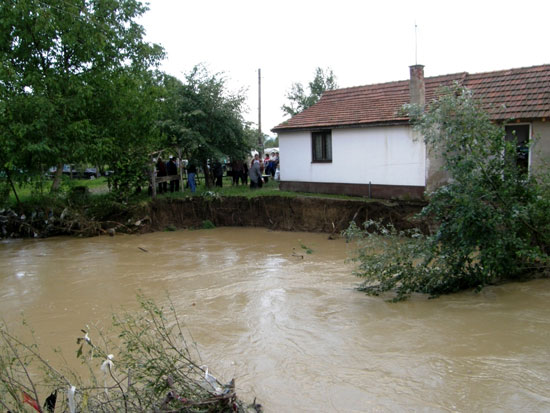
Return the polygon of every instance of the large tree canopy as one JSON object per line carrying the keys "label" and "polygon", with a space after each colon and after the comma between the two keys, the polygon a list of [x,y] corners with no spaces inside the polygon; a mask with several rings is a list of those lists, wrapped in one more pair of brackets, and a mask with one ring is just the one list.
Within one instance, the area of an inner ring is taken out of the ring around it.
{"label": "large tree canopy", "polygon": [[162,47],[143,42],[143,28],[134,21],[147,10],[139,0],[3,0],[0,5],[0,168],[7,172],[11,170],[25,170],[27,177],[50,166],[76,162],[102,162],[121,146],[120,141],[139,143],[155,123],[150,120],[155,85],[149,69],[159,61],[163,54]]}
{"label": "large tree canopy", "polygon": [[[161,129],[168,144],[174,145],[182,148],[187,157],[202,165],[206,172],[208,161],[222,157],[243,158],[247,156],[252,146],[252,133],[247,129],[242,117],[243,108],[245,99],[243,93],[232,93],[227,89],[224,77],[220,74],[212,74],[204,67],[199,65],[186,75],[185,82],[181,82],[173,77],[166,76],[164,81],[165,89],[165,98],[163,102],[163,118],[161,122]],[[207,184],[211,183],[207,172],[206,174]]]}
{"label": "large tree canopy", "polygon": [[308,85],[309,89],[309,93],[305,93],[304,86],[300,83],[293,83],[289,92],[287,92],[286,97],[289,101],[289,103],[282,106],[281,109],[288,115],[293,116],[299,113],[318,102],[323,92],[327,90],[333,90],[337,88],[336,78],[331,69],[326,69],[324,70],[319,67],[316,69],[314,78]]}

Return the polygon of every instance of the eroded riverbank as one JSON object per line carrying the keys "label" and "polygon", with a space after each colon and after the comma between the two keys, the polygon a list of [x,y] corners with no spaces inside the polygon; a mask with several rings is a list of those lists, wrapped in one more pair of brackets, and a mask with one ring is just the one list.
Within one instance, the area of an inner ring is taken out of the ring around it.
{"label": "eroded riverbank", "polygon": [[[550,408],[547,374],[550,369],[550,279],[485,288],[480,294],[466,292],[431,300],[419,296],[403,303],[392,304],[355,291],[351,266],[345,262],[352,245],[340,240],[327,240],[326,234],[270,231],[263,228],[227,228],[209,230],[165,232],[80,239],[63,237],[40,240],[12,240],[0,242],[0,314],[15,326],[22,310],[44,347],[60,346],[71,361],[79,331],[87,322],[108,325],[111,312],[122,306],[136,309],[135,294],[139,289],[162,304],[167,291],[198,344],[204,361],[218,378],[236,378],[238,394],[251,401],[255,396],[268,412],[295,411],[317,412],[424,411],[544,411]],[[300,245],[306,245],[314,251],[309,255]]]}
{"label": "eroded riverbank", "polygon": [[319,232],[338,234],[354,220],[359,226],[368,219],[382,220],[386,223],[391,223],[398,229],[417,227],[426,231],[426,224],[415,219],[415,214],[419,213],[425,203],[416,201],[346,200],[330,198],[268,196],[249,198],[244,197],[194,196],[182,198],[163,197],[136,205],[129,205],[111,202],[106,199],[103,205],[97,201],[90,206],[86,201],[78,207],[65,206],[54,208],[47,206],[35,208],[17,213],[11,210],[3,210],[0,214],[0,234],[6,238],[33,237],[38,238],[61,235],[81,235],[88,236],[119,232],[128,233],[142,233],[170,229],[203,228],[205,221],[217,227],[235,226],[254,227],[263,227],[273,230]]}
{"label": "eroded riverbank", "polygon": [[232,197],[211,199],[199,197],[180,199],[163,198],[150,202],[151,227],[156,230],[161,230],[169,226],[180,228],[200,228],[203,222],[207,220],[218,226],[229,226],[264,227],[272,230],[339,233],[346,228],[353,219],[359,226],[368,219],[382,220],[393,223],[397,228],[402,229],[424,225],[414,219],[414,215],[420,211],[424,203],[409,201],[383,201],[345,200],[328,198],[299,197],[295,198],[271,196],[254,198]]}

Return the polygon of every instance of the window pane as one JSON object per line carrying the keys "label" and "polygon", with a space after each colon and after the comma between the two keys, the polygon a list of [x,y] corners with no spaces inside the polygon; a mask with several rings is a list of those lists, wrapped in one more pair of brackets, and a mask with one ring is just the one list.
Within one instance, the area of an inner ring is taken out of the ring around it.
{"label": "window pane", "polygon": [[331,136],[330,132],[327,132],[325,136],[325,160],[332,160],[332,149]]}
{"label": "window pane", "polygon": [[323,159],[322,154],[322,136],[318,134],[313,135],[314,143],[314,160],[321,160]]}

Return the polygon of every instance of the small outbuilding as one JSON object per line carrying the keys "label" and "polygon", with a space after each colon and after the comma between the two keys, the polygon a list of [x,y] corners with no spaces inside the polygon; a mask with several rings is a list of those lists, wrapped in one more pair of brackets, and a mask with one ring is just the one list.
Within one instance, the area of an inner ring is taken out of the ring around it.
{"label": "small outbuilding", "polygon": [[410,80],[339,89],[325,92],[319,102],[271,130],[278,134],[281,160],[280,186],[283,190],[367,196],[375,198],[398,198],[421,199],[426,190],[431,190],[445,180],[440,162],[428,152],[422,139],[418,137],[401,109],[404,104],[430,102],[441,87],[457,83],[471,89],[495,122],[505,123],[507,133],[514,133],[523,144],[530,143],[528,153],[524,160],[526,169],[534,171],[550,158],[550,65],[545,65],[473,74],[467,72],[424,78],[423,65],[410,66]]}

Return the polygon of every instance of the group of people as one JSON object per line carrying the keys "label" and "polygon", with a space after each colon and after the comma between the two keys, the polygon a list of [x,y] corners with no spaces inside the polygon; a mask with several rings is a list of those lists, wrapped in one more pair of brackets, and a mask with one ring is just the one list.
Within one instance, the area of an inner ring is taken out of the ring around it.
{"label": "group of people", "polygon": [[239,159],[232,161],[230,165],[231,167],[232,182],[234,186],[239,184],[240,181],[244,185],[248,185],[248,178],[249,170],[247,161]]}
{"label": "group of people", "polygon": [[266,154],[264,161],[265,171],[266,174],[275,177],[276,171],[279,164],[278,154],[279,153],[275,152],[271,154],[271,159],[269,154]]}
{"label": "group of people", "polygon": [[[156,167],[156,171],[157,177],[173,176],[178,174],[179,163],[179,159],[170,156],[169,161],[165,163],[159,155],[157,160]],[[158,193],[163,193],[168,192],[168,182],[160,182],[158,185]],[[170,192],[174,192],[179,190],[179,180],[170,180]]]}
{"label": "group of people", "polygon": [[[156,177],[177,176],[179,168],[183,166],[179,159],[171,156],[166,164],[159,155],[156,164]],[[196,166],[192,163],[187,164],[187,170],[188,186],[194,194],[196,190],[196,182],[195,180],[197,171]],[[169,190],[171,193],[179,191],[179,178],[174,180],[170,180]],[[160,194],[168,192],[168,182],[158,182],[158,193]]]}
{"label": "group of people", "polygon": [[243,185],[248,185],[248,179],[250,176],[250,188],[261,188],[265,182],[264,177],[265,175],[273,177],[278,180],[278,167],[279,161],[277,153],[273,153],[271,158],[268,153],[263,161],[257,153],[256,153],[250,163],[239,159],[234,160],[230,163],[232,180],[234,186],[239,185],[239,181]]}
{"label": "group of people", "polygon": [[[270,176],[278,180],[279,163],[278,154],[274,152],[271,157],[267,153],[263,161],[256,152],[249,166],[248,161],[239,159],[233,160],[230,164],[233,185],[239,185],[239,181],[243,185],[248,185],[248,179],[250,176],[250,188],[261,188],[264,183],[264,176]],[[160,178],[168,176],[177,176],[179,168],[184,166],[179,159],[171,156],[166,164],[159,155],[156,164],[156,176]],[[186,169],[187,173],[187,185],[190,189],[192,193],[196,192],[196,184],[197,168],[194,162],[189,162]],[[223,187],[223,181],[224,167],[218,160],[212,163],[212,174],[216,187]],[[179,190],[179,179],[174,180],[170,180],[169,191],[173,193]],[[168,182],[158,182],[158,193],[160,194],[168,192]]]}
{"label": "group of people", "polygon": [[264,174],[272,177],[278,179],[278,170],[279,162],[277,153],[274,153],[271,159],[268,153],[263,161],[260,158],[259,154],[255,154],[250,167],[249,171],[250,181],[251,179],[250,188],[262,188],[264,181]]}

